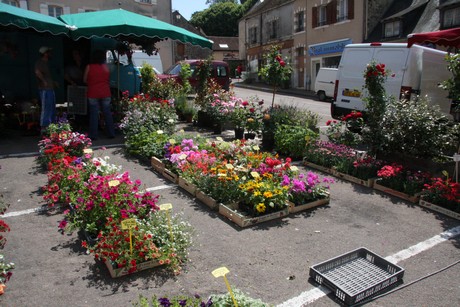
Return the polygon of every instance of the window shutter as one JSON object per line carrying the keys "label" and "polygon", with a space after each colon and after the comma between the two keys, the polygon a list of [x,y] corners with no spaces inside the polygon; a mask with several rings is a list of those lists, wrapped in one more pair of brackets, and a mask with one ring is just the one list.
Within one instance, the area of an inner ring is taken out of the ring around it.
{"label": "window shutter", "polygon": [[312,28],[313,28],[317,27],[318,23],[318,7],[313,7],[312,10]]}
{"label": "window shutter", "polygon": [[49,15],[48,12],[48,5],[46,4],[40,4],[40,13],[45,15]]}
{"label": "window shutter", "polygon": [[336,0],[332,0],[326,7],[326,24],[333,24],[337,22],[337,2]]}
{"label": "window shutter", "polygon": [[25,0],[20,0],[19,3],[19,7],[23,9],[27,9],[26,10],[28,9],[27,1]]}
{"label": "window shutter", "polygon": [[354,0],[348,0],[348,19],[354,19]]}

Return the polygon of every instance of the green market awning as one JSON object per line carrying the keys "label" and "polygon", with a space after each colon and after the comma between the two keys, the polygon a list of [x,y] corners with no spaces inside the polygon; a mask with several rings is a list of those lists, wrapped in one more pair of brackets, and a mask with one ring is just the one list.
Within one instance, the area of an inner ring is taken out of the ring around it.
{"label": "green market awning", "polygon": [[159,20],[138,14],[121,9],[115,9],[113,10],[106,10],[82,13],[61,15],[59,19],[68,25],[76,29],[70,32],[70,37],[76,40],[82,38],[105,37],[128,37],[170,39],[212,49],[212,42],[206,38],[184,29]]}
{"label": "green market awning", "polygon": [[69,33],[69,26],[64,23],[56,18],[35,12],[19,8],[11,5],[0,3],[0,26],[10,27],[14,27],[22,29],[32,29],[38,32],[48,32],[54,35],[67,34]]}

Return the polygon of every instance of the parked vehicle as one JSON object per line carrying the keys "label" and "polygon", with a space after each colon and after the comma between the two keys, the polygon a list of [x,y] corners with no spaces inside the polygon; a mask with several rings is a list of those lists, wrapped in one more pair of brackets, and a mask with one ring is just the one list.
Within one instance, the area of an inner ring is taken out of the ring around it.
{"label": "parked vehicle", "polygon": [[[190,65],[191,75],[189,81],[192,87],[196,89],[198,86],[198,78],[197,74],[198,70],[198,66],[204,61],[202,60],[197,59],[193,60],[185,60],[177,63],[165,71],[165,73],[157,76],[161,79],[172,78],[181,83],[182,81],[179,75],[184,62]],[[213,60],[211,63],[212,67],[211,72],[211,77],[224,89],[228,91],[231,81],[229,71],[229,67],[227,63],[222,61]]]}
{"label": "parked vehicle", "polygon": [[367,64],[374,60],[378,63],[384,64],[391,73],[385,83],[386,94],[399,98],[409,99],[414,95],[427,96],[431,104],[438,104],[441,111],[450,117],[450,110],[451,102],[447,97],[447,92],[437,86],[440,82],[449,78],[451,74],[447,69],[447,64],[445,60],[445,52],[417,45],[408,48],[407,44],[397,43],[373,43],[369,44],[350,44],[345,47],[339,66],[334,91],[334,100],[331,106],[331,116],[336,119],[355,110],[366,110],[363,100],[364,72]]}
{"label": "parked vehicle", "polygon": [[315,91],[320,101],[325,101],[333,98],[334,92],[335,82],[337,78],[337,74],[338,70],[337,68],[320,68],[316,77],[315,82]]}
{"label": "parked vehicle", "polygon": [[132,57],[133,64],[139,69],[141,67],[146,63],[153,67],[153,71],[154,70],[156,74],[162,74],[163,72],[163,67],[160,54],[158,53],[150,55],[140,50],[133,50]]}

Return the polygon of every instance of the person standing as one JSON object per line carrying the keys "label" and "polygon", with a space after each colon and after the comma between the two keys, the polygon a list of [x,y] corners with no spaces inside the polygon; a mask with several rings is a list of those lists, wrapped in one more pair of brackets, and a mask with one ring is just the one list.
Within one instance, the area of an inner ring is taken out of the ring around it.
{"label": "person standing", "polygon": [[52,48],[45,46],[39,48],[40,59],[35,63],[35,68],[34,72],[37,79],[39,95],[41,103],[41,109],[40,124],[42,133],[55,120],[56,112],[56,101],[54,89],[55,84],[52,77],[49,67],[49,62],[51,55]]}
{"label": "person standing", "polygon": [[75,85],[79,86],[83,85],[83,71],[84,69],[83,62],[81,54],[79,50],[72,50],[72,62],[68,65],[65,68],[65,73],[64,77],[68,85]]}
{"label": "person standing", "polygon": [[105,52],[101,50],[96,50],[92,53],[90,64],[86,66],[83,77],[83,81],[87,84],[87,95],[89,106],[89,137],[93,140],[97,139],[98,135],[99,112],[101,108],[103,114],[108,135],[109,138],[113,138],[115,135],[113,120],[111,109],[110,73],[108,65],[105,62]]}

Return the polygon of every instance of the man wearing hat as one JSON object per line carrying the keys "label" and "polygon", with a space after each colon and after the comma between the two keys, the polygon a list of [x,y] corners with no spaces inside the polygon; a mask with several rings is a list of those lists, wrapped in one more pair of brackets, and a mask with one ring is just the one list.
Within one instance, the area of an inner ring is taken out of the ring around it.
{"label": "man wearing hat", "polygon": [[41,112],[40,123],[42,131],[48,127],[54,120],[56,115],[56,105],[54,87],[54,82],[51,75],[49,67],[49,61],[51,54],[52,47],[43,46],[39,48],[40,59],[36,62],[35,67],[35,74],[37,78],[39,94],[41,102]]}

